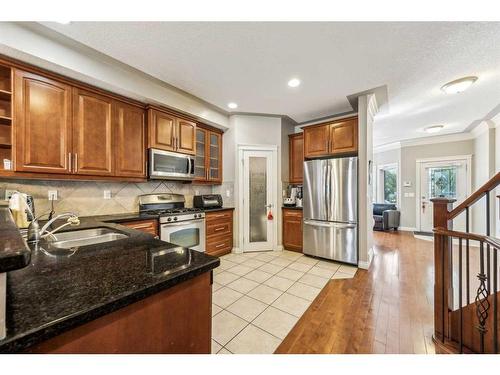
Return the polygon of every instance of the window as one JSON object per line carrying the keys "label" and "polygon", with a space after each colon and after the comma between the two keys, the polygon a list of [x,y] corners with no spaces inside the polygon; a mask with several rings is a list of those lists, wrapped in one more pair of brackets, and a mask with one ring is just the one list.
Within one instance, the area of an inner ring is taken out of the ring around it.
{"label": "window", "polygon": [[377,187],[377,192],[376,196],[379,203],[398,204],[398,164],[392,164],[390,165],[378,166],[377,170],[378,170],[377,176],[378,180]]}
{"label": "window", "polygon": [[456,198],[456,186],[457,166],[447,166],[445,167],[432,167],[428,169],[429,177],[428,175],[429,191],[431,197],[443,197],[452,199]]}

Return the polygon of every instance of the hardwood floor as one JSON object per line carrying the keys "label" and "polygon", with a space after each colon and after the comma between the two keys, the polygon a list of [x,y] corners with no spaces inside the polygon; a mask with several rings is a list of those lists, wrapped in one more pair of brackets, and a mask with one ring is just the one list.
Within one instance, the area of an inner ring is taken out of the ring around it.
{"label": "hardwood floor", "polygon": [[432,341],[433,325],[433,242],[416,239],[409,232],[374,232],[374,258],[369,271],[359,270],[353,279],[340,280],[331,280],[318,296],[275,352],[277,353],[434,353],[435,349]]}

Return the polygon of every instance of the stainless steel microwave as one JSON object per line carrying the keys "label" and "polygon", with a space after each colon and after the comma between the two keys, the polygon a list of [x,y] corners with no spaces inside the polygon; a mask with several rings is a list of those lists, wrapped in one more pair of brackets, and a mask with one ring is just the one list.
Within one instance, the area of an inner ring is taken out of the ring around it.
{"label": "stainless steel microwave", "polygon": [[194,171],[194,156],[151,148],[149,150],[149,178],[154,179],[186,180],[193,180],[195,176]]}

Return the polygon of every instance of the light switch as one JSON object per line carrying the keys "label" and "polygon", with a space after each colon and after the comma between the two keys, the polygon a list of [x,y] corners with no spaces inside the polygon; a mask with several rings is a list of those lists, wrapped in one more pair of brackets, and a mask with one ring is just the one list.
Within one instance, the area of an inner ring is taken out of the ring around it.
{"label": "light switch", "polygon": [[415,193],[413,192],[409,192],[408,195],[410,198],[414,198],[415,197]]}
{"label": "light switch", "polygon": [[231,195],[231,193],[229,189],[227,189],[226,192],[226,197],[228,197],[228,199]]}
{"label": "light switch", "polygon": [[111,191],[109,190],[104,190],[103,193],[103,198],[107,200],[107,199],[111,199]]}

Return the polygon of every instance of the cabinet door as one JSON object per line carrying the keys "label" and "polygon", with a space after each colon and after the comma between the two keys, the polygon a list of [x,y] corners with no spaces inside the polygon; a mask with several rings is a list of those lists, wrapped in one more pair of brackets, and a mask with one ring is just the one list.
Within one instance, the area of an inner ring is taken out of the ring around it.
{"label": "cabinet door", "polygon": [[196,148],[195,144],[196,136],[196,123],[178,118],[177,123],[177,127],[176,138],[177,144],[176,151],[181,153],[190,154],[194,155]]}
{"label": "cabinet door", "polygon": [[218,133],[214,132],[209,132],[209,181],[216,183],[222,183],[222,135]]}
{"label": "cabinet door", "polygon": [[307,158],[326,156],[329,154],[329,141],[330,125],[326,124],[328,125],[314,126],[304,128],[304,157]]}
{"label": "cabinet door", "polygon": [[208,160],[207,151],[207,145],[208,131],[201,128],[196,128],[196,143],[195,166],[195,181],[206,181],[207,177],[207,158]]}
{"label": "cabinet door", "polygon": [[330,140],[331,143],[330,148],[332,154],[336,154],[351,153],[358,151],[358,124],[357,119],[351,119],[345,121],[339,122],[331,125],[331,129]]}
{"label": "cabinet door", "polygon": [[51,173],[71,173],[69,158],[71,150],[71,87],[56,81],[33,74],[17,70],[15,70],[15,142],[16,152],[15,171]]}
{"label": "cabinet door", "polygon": [[143,109],[138,107],[121,102],[115,101],[113,105],[114,157],[115,157],[115,175],[127,177],[146,177],[146,161],[145,157],[146,153],[145,134],[145,113]]}
{"label": "cabinet door", "polygon": [[150,109],[148,115],[149,146],[149,147],[169,151],[175,151],[175,136],[176,118],[169,114],[152,109]]}
{"label": "cabinet door", "polygon": [[112,99],[76,88],[73,88],[73,132],[74,172],[78,174],[87,175],[113,175],[113,161],[114,157],[113,153],[112,124]]}
{"label": "cabinet door", "polygon": [[302,212],[299,210],[291,210],[283,209],[283,244],[284,248],[290,250],[295,251],[302,252],[303,240],[302,235]]}
{"label": "cabinet door", "polygon": [[303,183],[303,171],[304,153],[303,134],[294,135],[289,136],[289,183]]}

